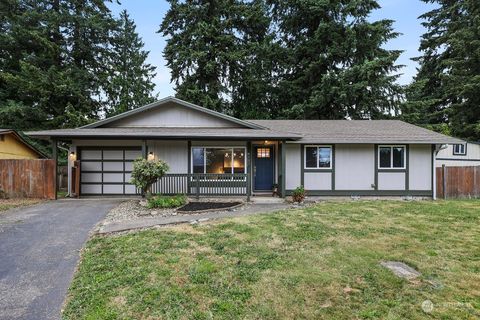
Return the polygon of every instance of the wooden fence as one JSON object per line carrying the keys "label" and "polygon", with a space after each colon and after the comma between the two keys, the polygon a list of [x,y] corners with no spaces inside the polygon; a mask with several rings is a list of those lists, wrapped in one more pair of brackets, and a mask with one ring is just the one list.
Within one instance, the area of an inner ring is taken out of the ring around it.
{"label": "wooden fence", "polygon": [[437,197],[440,198],[475,198],[480,197],[480,166],[450,167],[446,166],[436,167]]}
{"label": "wooden fence", "polygon": [[55,199],[56,193],[55,164],[55,160],[43,160],[37,159],[33,160],[21,159],[16,160],[0,160],[0,196],[12,198],[34,198]]}

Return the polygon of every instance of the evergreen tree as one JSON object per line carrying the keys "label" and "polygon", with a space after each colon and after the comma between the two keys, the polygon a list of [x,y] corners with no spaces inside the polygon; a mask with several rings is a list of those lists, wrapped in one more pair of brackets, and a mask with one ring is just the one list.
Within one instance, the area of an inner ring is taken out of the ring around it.
{"label": "evergreen tree", "polygon": [[155,68],[146,62],[149,52],[142,50],[144,44],[136,31],[135,23],[129,17],[125,9],[120,15],[119,27],[114,36],[114,45],[110,53],[110,70],[108,75],[106,93],[108,107],[107,114],[116,114],[130,110],[152,102],[156,99],[152,94],[154,87],[152,80],[155,75]]}
{"label": "evergreen tree", "polygon": [[381,46],[398,35],[392,28],[392,21],[388,20],[370,22],[366,19],[372,11],[379,8],[377,1],[371,0],[352,1],[348,0],[333,0],[329,1],[307,0],[303,1],[291,0],[271,0],[275,21],[279,29],[281,43],[286,52],[285,70],[281,84],[282,101],[285,105],[293,107],[285,109],[285,117],[314,119],[369,118],[380,118],[395,114],[400,100],[401,88],[396,82],[397,76],[395,72],[401,67],[394,64],[401,51],[384,50]]}
{"label": "evergreen tree", "polygon": [[22,129],[33,129],[67,127],[77,126],[97,117],[103,106],[100,96],[105,85],[108,48],[112,43],[111,35],[117,24],[102,0],[8,0],[3,2],[0,7],[0,27],[2,31],[0,37],[1,56],[0,61],[0,126]]}
{"label": "evergreen tree", "polygon": [[176,85],[176,95],[180,98],[219,111],[226,111],[228,107],[228,98],[230,93],[229,82],[230,74],[236,73],[238,66],[238,60],[242,57],[238,52],[241,40],[239,36],[239,26],[243,5],[242,1],[232,0],[186,0],[182,2],[178,0],[169,0],[170,7],[158,31],[168,38],[167,44],[164,51],[164,56],[172,73],[172,79]]}
{"label": "evergreen tree", "polygon": [[436,2],[439,7],[426,13],[420,17],[426,21],[422,24],[428,29],[421,39],[420,50],[424,54],[416,59],[420,65],[419,71],[413,82],[409,87],[407,101],[403,107],[403,117],[410,122],[431,127],[439,131],[446,132],[467,139],[480,140],[480,77],[480,3],[476,0],[422,0],[426,2]]}

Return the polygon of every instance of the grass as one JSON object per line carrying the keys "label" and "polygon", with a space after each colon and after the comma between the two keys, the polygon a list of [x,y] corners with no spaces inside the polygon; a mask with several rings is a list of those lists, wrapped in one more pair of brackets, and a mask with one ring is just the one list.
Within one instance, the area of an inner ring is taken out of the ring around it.
{"label": "grass", "polygon": [[0,199],[0,213],[13,208],[27,206],[39,203],[43,201],[45,201],[41,199]]}
{"label": "grass", "polygon": [[[82,261],[70,289],[64,316],[68,319],[426,319],[472,319],[480,317],[480,201],[415,202],[385,201],[348,202],[344,203],[328,202],[304,209],[225,220],[197,226],[181,225],[167,229],[149,230],[111,237],[96,237],[90,240],[83,254]],[[422,277],[413,281],[401,280],[378,264],[383,260],[396,260],[405,262],[422,272]],[[433,301],[434,309],[428,314],[422,311],[421,304],[426,300]]]}

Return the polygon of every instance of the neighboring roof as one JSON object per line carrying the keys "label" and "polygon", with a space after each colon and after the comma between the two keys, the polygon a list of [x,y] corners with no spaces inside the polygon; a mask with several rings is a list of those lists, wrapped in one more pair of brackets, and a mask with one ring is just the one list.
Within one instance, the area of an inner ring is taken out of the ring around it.
{"label": "neighboring roof", "polygon": [[138,139],[151,139],[155,138],[170,139],[213,139],[217,140],[228,139],[233,140],[256,139],[264,140],[265,139],[300,139],[302,136],[292,133],[279,132],[275,130],[263,129],[231,128],[176,128],[166,127],[164,128],[91,128],[47,130],[43,131],[28,132],[29,135],[41,138],[55,137],[73,139],[75,138],[80,139],[84,138],[88,139],[97,138]]}
{"label": "neighboring roof", "polygon": [[381,144],[392,143],[443,144],[461,143],[462,140],[444,135],[430,130],[397,120],[247,120],[250,122],[275,130],[302,135],[302,139],[295,141],[295,143],[368,143]]}
{"label": "neighboring roof", "polygon": [[49,157],[32,145],[21,136],[18,132],[13,129],[4,129],[0,128],[0,135],[11,134],[13,135],[21,142],[35,152],[41,157],[43,158],[47,158]]}
{"label": "neighboring roof", "polygon": [[233,117],[196,105],[174,97],[170,96],[163,99],[135,109],[110,117],[82,127],[80,128],[96,128],[112,122],[152,109],[160,107],[170,102],[173,102],[188,108],[196,110],[210,115],[214,117],[220,118],[245,127],[253,129],[263,129],[261,126]]}

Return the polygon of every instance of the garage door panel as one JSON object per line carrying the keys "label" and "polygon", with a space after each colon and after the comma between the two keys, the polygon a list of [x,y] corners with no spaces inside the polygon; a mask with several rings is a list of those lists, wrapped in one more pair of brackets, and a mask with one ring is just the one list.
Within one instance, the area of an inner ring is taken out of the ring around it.
{"label": "garage door panel", "polygon": [[125,163],[121,162],[114,162],[104,161],[103,164],[103,170],[106,171],[123,171],[124,169],[123,164]]}
{"label": "garage door panel", "polygon": [[102,192],[102,185],[100,184],[82,184],[81,189],[81,193],[86,194],[101,194]]}
{"label": "garage door panel", "polygon": [[128,182],[126,183],[130,182],[132,174],[131,176],[131,173],[125,173],[125,182]]}
{"label": "garage door panel", "polygon": [[125,160],[134,160],[140,157],[141,159],[142,155],[141,150],[125,150]]}
{"label": "garage door panel", "polygon": [[82,160],[101,160],[102,158],[102,154],[101,150],[82,150],[81,155]]}
{"label": "garage door panel", "polygon": [[84,171],[101,171],[102,169],[102,163],[101,161],[97,162],[85,161],[83,162],[81,162],[81,170]]}
{"label": "garage door panel", "polygon": [[93,182],[102,182],[102,174],[100,173],[82,173],[81,176],[81,181],[90,183]]}
{"label": "garage door panel", "polygon": [[123,183],[124,174],[122,173],[104,173],[103,176],[103,182],[110,183]]}
{"label": "garage door panel", "polygon": [[125,171],[132,171],[133,169],[133,162],[130,162],[126,161],[125,164]]}
{"label": "garage door panel", "polygon": [[123,184],[119,185],[114,185],[104,184],[103,187],[103,193],[106,194],[123,194]]}
{"label": "garage door panel", "polygon": [[103,153],[103,159],[106,160],[123,160],[123,150],[104,150]]}

